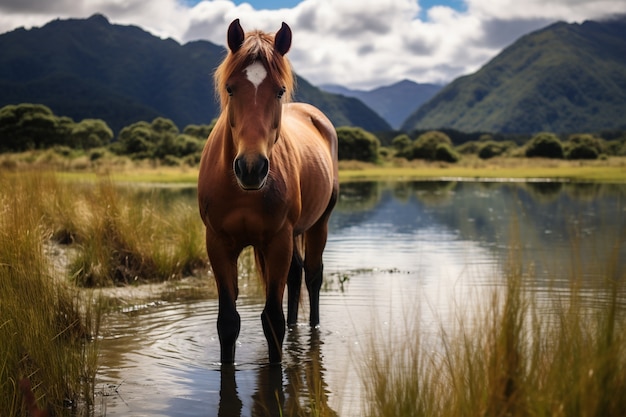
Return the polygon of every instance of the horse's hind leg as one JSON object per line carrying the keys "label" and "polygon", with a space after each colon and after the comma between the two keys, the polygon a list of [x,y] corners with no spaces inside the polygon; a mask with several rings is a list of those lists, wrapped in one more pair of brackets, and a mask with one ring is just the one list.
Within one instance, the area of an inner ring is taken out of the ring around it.
{"label": "horse's hind leg", "polygon": [[299,303],[302,281],[302,277],[303,263],[296,244],[294,244],[292,258],[287,280],[288,292],[288,307],[287,324],[290,326],[297,324]]}
{"label": "horse's hind leg", "polygon": [[305,233],[305,257],[304,261],[305,281],[309,295],[310,311],[310,325],[314,327],[319,324],[319,297],[323,279],[323,270],[322,255],[326,244],[327,236],[327,226],[328,216],[321,219],[310,229]]}

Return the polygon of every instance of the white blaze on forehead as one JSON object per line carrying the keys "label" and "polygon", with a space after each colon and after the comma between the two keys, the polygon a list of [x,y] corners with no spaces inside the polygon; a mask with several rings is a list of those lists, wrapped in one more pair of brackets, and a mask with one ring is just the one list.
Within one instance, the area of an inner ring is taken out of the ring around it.
{"label": "white blaze on forehead", "polygon": [[246,74],[248,80],[258,89],[259,86],[267,76],[267,72],[265,68],[259,61],[255,61],[255,62],[248,66],[244,71]]}

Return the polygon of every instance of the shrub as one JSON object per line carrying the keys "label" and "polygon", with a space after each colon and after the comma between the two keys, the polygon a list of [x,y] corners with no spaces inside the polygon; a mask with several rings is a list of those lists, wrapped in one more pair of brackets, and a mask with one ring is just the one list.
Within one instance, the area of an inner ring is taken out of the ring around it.
{"label": "shrub", "polygon": [[583,159],[597,159],[603,152],[603,147],[600,139],[597,138],[590,134],[575,134],[570,136],[566,146],[566,155],[568,159],[576,160]]}
{"label": "shrub", "polygon": [[460,155],[453,149],[451,145],[445,144],[439,144],[435,151],[435,160],[440,161],[454,163],[459,161]]}
{"label": "shrub", "polygon": [[552,133],[542,132],[532,137],[526,146],[526,151],[525,153],[527,157],[540,157],[561,159],[564,156],[563,147],[557,136]]}
{"label": "shrub", "polygon": [[[455,162],[458,158],[458,154],[454,151],[452,142],[446,134],[438,131],[429,131],[419,136],[413,144],[411,148],[407,150],[405,157],[408,159],[423,159],[431,161],[442,160],[442,161]],[[449,149],[437,149],[443,146]],[[451,155],[456,154],[456,160],[454,156]],[[450,161],[450,159],[454,159],[454,161]]]}
{"label": "shrub", "polygon": [[576,144],[568,148],[567,155],[567,159],[574,160],[579,160],[586,159],[590,160],[592,159],[596,159],[600,156],[595,148],[586,144]]}
{"label": "shrub", "polygon": [[457,151],[462,154],[477,154],[481,151],[480,150],[483,145],[481,142],[477,141],[468,141],[457,147]]}
{"label": "shrub", "polygon": [[504,142],[492,141],[487,142],[483,143],[478,152],[478,156],[482,159],[489,159],[494,157],[503,155],[516,146],[513,142],[509,141]]}
{"label": "shrub", "polygon": [[380,143],[377,137],[361,128],[355,127],[337,127],[338,143],[338,152],[340,160],[357,160],[367,162],[376,162],[378,159],[378,152]]}
{"label": "shrub", "polygon": [[395,151],[399,154],[403,153],[411,146],[412,142],[410,138],[407,134],[401,134],[397,136],[392,140],[392,146]]}

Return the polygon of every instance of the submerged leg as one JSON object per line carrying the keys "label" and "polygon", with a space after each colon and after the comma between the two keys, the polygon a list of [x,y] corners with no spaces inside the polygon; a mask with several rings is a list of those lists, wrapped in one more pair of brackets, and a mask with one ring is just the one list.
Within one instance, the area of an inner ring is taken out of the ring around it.
{"label": "submerged leg", "polygon": [[288,313],[287,324],[290,326],[297,324],[299,303],[302,281],[302,268],[303,270],[302,260],[295,247],[294,248],[292,258],[287,280],[288,292]]}
{"label": "submerged leg", "polygon": [[291,230],[285,230],[265,247],[263,251],[265,263],[265,267],[263,272],[266,289],[266,300],[265,307],[262,314],[262,323],[265,337],[268,344],[269,359],[270,363],[279,363],[282,359],[282,346],[285,334],[285,327],[286,323],[282,305],[284,292],[293,254],[293,236]]}
{"label": "submerged leg", "polygon": [[207,251],[216,282],[218,291],[219,306],[217,322],[217,327],[220,344],[220,361],[224,364],[229,364],[234,363],[236,341],[238,337],[240,329],[240,316],[236,309],[236,302],[238,295],[237,270],[237,260],[239,252],[226,250],[224,243],[213,239],[207,231]]}
{"label": "submerged leg", "polygon": [[[268,343],[269,363],[280,363],[282,359],[282,346],[285,334],[285,319],[282,307],[282,297],[271,296],[266,300],[266,304],[261,317],[264,334]],[[277,301],[279,297],[281,300]]]}
{"label": "submerged leg", "polygon": [[236,341],[239,335],[240,329],[240,316],[236,309],[235,300],[230,297],[223,297],[221,293],[219,296],[219,309],[217,322],[218,334],[220,342],[220,348],[221,352],[220,357],[220,362],[223,364],[230,364],[234,363]]}
{"label": "submerged leg", "polygon": [[325,212],[313,227],[305,233],[305,257],[304,261],[305,277],[306,286],[309,294],[310,310],[310,325],[313,327],[318,326],[320,321],[319,314],[319,297],[323,279],[323,271],[322,256],[326,245],[328,232],[328,222],[332,211],[336,203],[338,195],[338,185],[335,184],[331,197]]}
{"label": "submerged leg", "polygon": [[328,218],[326,215],[316,223],[305,235],[306,242],[305,247],[305,257],[304,262],[305,280],[309,296],[310,310],[310,325],[314,327],[319,324],[319,298],[323,277],[323,271],[322,256],[327,240],[327,222]]}
{"label": "submerged leg", "polygon": [[310,310],[310,325],[313,327],[318,326],[320,321],[319,316],[319,297],[323,279],[323,266],[321,263],[318,268],[312,271],[306,270],[305,273],[305,280],[309,296]]}

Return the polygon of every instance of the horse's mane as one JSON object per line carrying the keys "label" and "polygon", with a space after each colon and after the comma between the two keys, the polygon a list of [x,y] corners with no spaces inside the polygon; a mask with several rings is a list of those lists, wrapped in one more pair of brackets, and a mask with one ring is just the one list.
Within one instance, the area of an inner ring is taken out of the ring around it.
{"label": "horse's mane", "polygon": [[274,50],[274,35],[257,30],[246,33],[244,41],[240,49],[235,53],[229,51],[227,56],[221,64],[217,68],[214,75],[214,82],[216,93],[219,98],[221,105],[221,109],[225,110],[228,100],[228,94],[225,87],[226,82],[233,73],[242,70],[256,60],[261,60],[268,70],[268,74],[274,83],[285,87],[284,100],[289,101],[293,94],[295,82],[289,60],[284,56]]}

